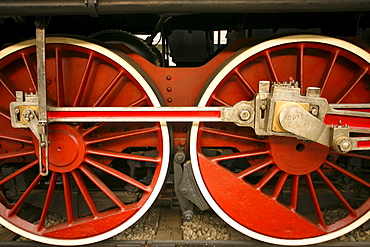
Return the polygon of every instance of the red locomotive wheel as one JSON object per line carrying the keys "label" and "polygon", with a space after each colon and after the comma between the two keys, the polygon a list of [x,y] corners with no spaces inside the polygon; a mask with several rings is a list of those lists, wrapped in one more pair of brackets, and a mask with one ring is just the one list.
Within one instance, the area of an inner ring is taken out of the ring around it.
{"label": "red locomotive wheel", "polygon": [[[295,138],[281,137],[266,137],[256,136],[253,129],[238,127],[234,124],[201,122],[193,124],[191,136],[191,150],[193,169],[201,191],[212,208],[227,222],[236,229],[253,238],[276,244],[289,245],[301,245],[312,244],[332,239],[351,231],[370,218],[370,172],[369,167],[370,151],[359,151],[340,154],[320,144],[303,142]],[[355,45],[341,40],[315,35],[296,35],[271,40],[241,51],[225,63],[211,79],[199,102],[199,106],[231,106],[243,100],[251,100],[258,90],[259,81],[279,82],[292,79],[298,81],[304,95],[306,87],[320,87],[325,98],[331,103],[369,103],[370,95],[370,54]],[[338,116],[337,122],[342,119]]]}
{"label": "red locomotive wheel", "polygon": [[[0,50],[0,144],[1,184],[0,223],[19,234],[34,240],[50,244],[65,245],[75,245],[92,243],[111,237],[135,223],[149,208],[160,191],[166,175],[169,155],[169,137],[166,123],[78,123],[70,124],[54,123],[49,125],[49,150],[50,174],[43,178],[38,172],[38,142],[29,129],[15,129],[10,124],[9,103],[15,101],[15,91],[23,91],[28,94],[37,92],[35,45],[31,40]],[[161,106],[148,81],[128,57],[90,42],[71,38],[52,37],[47,39],[46,52],[46,69],[48,104],[54,106],[90,107],[101,106]]]}

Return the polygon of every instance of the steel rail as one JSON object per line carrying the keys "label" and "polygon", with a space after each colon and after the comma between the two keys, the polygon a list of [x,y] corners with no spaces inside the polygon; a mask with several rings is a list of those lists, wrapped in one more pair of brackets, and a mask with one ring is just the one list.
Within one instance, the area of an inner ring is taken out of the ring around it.
{"label": "steel rail", "polygon": [[366,11],[370,10],[370,1],[366,0],[312,0],[308,1],[298,0],[203,0],[154,0],[150,1],[144,0],[47,0],[0,0],[0,16],[23,15],[23,16],[32,15],[89,15],[93,16],[109,14],[151,13],[266,13],[289,12],[327,12],[350,11]]}

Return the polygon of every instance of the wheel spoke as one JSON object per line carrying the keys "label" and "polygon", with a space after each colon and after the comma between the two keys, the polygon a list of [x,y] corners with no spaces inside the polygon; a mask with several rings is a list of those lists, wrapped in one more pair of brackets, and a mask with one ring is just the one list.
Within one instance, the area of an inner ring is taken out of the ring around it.
{"label": "wheel spoke", "polygon": [[80,82],[79,86],[74,102],[72,106],[75,107],[80,105],[81,103],[82,97],[84,94],[85,89],[88,81],[89,76],[91,73],[91,71],[95,57],[92,52],[91,54],[90,52],[85,68],[82,78]]}
{"label": "wheel spoke", "polygon": [[241,74],[239,70],[235,68],[233,71],[233,72],[242,83],[245,88],[253,95],[257,93],[256,92],[246,80],[242,74]]}
{"label": "wheel spoke", "polygon": [[97,107],[98,106],[106,99],[118,82],[124,75],[124,70],[120,71],[107,87],[103,92],[98,99],[93,105],[93,107]]}
{"label": "wheel spoke", "polygon": [[32,162],[25,166],[24,166],[16,171],[0,180],[0,185],[3,185],[16,177],[21,174],[30,169],[36,165],[38,164],[38,160],[36,160]]}
{"label": "wheel spoke", "polygon": [[277,199],[279,196],[282,190],[289,175],[288,173],[282,173],[280,176],[278,181],[276,185],[275,186],[274,191],[271,196],[273,199]]}
{"label": "wheel spoke", "polygon": [[159,131],[159,127],[157,125],[153,127],[140,129],[128,131],[123,133],[117,133],[117,134],[105,137],[106,136],[102,137],[91,139],[86,140],[86,144],[89,145],[96,143],[102,142],[115,140],[129,137],[134,136],[155,132]]}
{"label": "wheel spoke", "polygon": [[32,137],[20,136],[16,135],[12,134],[13,135],[6,134],[2,132],[0,132],[0,138],[12,141],[20,142],[30,144],[34,143],[32,142]]}
{"label": "wheel spoke", "polygon": [[316,171],[325,183],[331,190],[341,202],[348,210],[353,216],[356,216],[356,212],[355,211],[334,185],[325,175],[321,170],[321,169],[316,170]]}
{"label": "wheel spoke", "polygon": [[217,129],[205,127],[204,125],[199,128],[201,132],[211,133],[216,135],[233,138],[238,139],[246,140],[256,142],[266,143],[268,141],[264,139],[259,139],[254,137],[235,134],[234,134],[224,131]]}
{"label": "wheel spoke", "polygon": [[0,154],[0,160],[3,159],[8,159],[18,157],[31,155],[35,154],[35,150],[33,149],[31,150],[25,150],[9,152],[9,153]]}
{"label": "wheel spoke", "polygon": [[340,172],[352,179],[360,183],[369,188],[370,188],[370,183],[369,183],[366,181],[357,176],[341,167],[337,165],[332,163],[333,162],[326,161],[325,164],[326,164]]}
{"label": "wheel spoke", "polygon": [[325,89],[330,75],[335,63],[336,63],[338,57],[339,51],[340,50],[334,50],[336,51],[332,52],[330,57],[323,74],[320,81],[319,86],[321,89],[321,93],[322,95]]}
{"label": "wheel spoke", "polygon": [[216,95],[212,95],[211,98],[211,99],[215,101],[219,104],[223,106],[231,106],[231,105],[217,97]]}
{"label": "wheel spoke", "polygon": [[300,176],[296,176],[298,175],[294,176],[293,176],[292,180],[291,191],[290,205],[290,209],[295,212],[297,211],[298,196],[299,190],[299,182]]}
{"label": "wheel spoke", "polygon": [[98,211],[95,204],[93,199],[90,194],[88,188],[87,188],[83,179],[78,171],[75,170],[71,172],[71,173],[82,195],[86,203],[90,210],[91,214],[95,217],[98,215]]}
{"label": "wheel spoke", "polygon": [[30,63],[29,58],[29,54],[22,53],[22,58],[26,67],[31,80],[31,81],[34,91],[37,91],[37,85],[36,80],[37,82],[37,76],[36,72],[34,68]]}
{"label": "wheel spoke", "polygon": [[320,225],[324,228],[326,228],[326,226],[322,212],[318,199],[316,193],[312,179],[310,174],[307,174],[305,177],[306,183],[309,193],[312,202],[318,219]]}
{"label": "wheel spoke", "polygon": [[[353,153],[354,152],[350,152],[346,153],[341,153],[342,156],[346,156],[360,159],[370,160],[370,156],[365,154]],[[332,151],[331,154],[338,154],[334,151]]]}
{"label": "wheel spoke", "polygon": [[64,87],[63,68],[62,53],[62,49],[58,47],[55,50],[56,62],[55,67],[56,65],[56,90],[57,106],[60,107],[64,105],[65,105],[64,100],[65,96],[64,95]]}
{"label": "wheel spoke", "polygon": [[15,99],[16,99],[16,97],[13,92],[17,91],[10,86],[11,85],[6,79],[2,73],[0,71],[0,82],[5,88],[8,93]]}
{"label": "wheel spoke", "polygon": [[106,156],[107,157],[118,158],[132,160],[143,161],[148,162],[157,163],[161,161],[160,158],[156,157],[150,157],[125,153],[115,152],[106,150],[91,148],[87,148],[86,151],[86,153],[90,154]]}
{"label": "wheel spoke", "polygon": [[8,215],[11,216],[15,214],[17,214],[20,209],[20,207],[24,201],[29,195],[32,191],[37,185],[40,181],[42,177],[39,173],[34,180],[28,187],[9,212]]}
{"label": "wheel spoke", "polygon": [[65,173],[62,173],[62,177],[64,193],[65,206],[67,219],[68,224],[70,224],[72,223],[74,218],[73,213],[73,207],[72,196],[71,187],[70,183],[69,174]]}
{"label": "wheel spoke", "polygon": [[364,68],[358,72],[352,79],[348,84],[337,96],[333,101],[337,104],[341,103],[348,94],[349,96],[349,94],[367,73],[368,72],[368,68]]}
{"label": "wheel spoke", "polygon": [[258,190],[260,190],[280,171],[281,171],[277,166],[273,166],[272,168],[268,170],[268,171],[260,180],[254,187]]}
{"label": "wheel spoke", "polygon": [[126,207],[118,197],[110,190],[108,186],[103,183],[98,177],[98,176],[91,171],[86,165],[82,165],[80,168],[80,169],[100,190],[121,209],[125,209]]}
{"label": "wheel spoke", "polygon": [[151,192],[151,188],[132,178],[123,173],[120,172],[95,160],[94,160],[91,158],[86,158],[86,162],[94,167],[99,169],[115,177],[132,185],[146,192]]}
{"label": "wheel spoke", "polygon": [[305,44],[301,43],[298,46],[297,64],[297,78],[296,80],[300,83],[300,87],[301,89],[305,88],[303,82],[304,84],[304,79],[303,77],[304,73],[303,69],[304,63],[304,52]]}
{"label": "wheel spoke", "polygon": [[218,156],[212,157],[209,159],[213,162],[218,162],[220,161],[234,159],[251,157],[256,156],[268,154],[271,152],[268,150],[253,150],[251,151],[247,151],[235,153],[222,155]]}
{"label": "wheel spoke", "polygon": [[273,65],[270,54],[268,51],[265,51],[264,54],[263,53],[265,59],[268,71],[269,74],[272,81],[275,82],[279,82]]}
{"label": "wheel spoke", "polygon": [[261,163],[252,166],[246,169],[241,172],[238,173],[237,176],[240,179],[242,179],[264,168],[272,164],[274,162],[270,159],[268,159],[268,160],[264,162],[259,162]]}
{"label": "wheel spoke", "polygon": [[44,204],[40,218],[38,226],[39,231],[40,230],[44,229],[44,226],[47,215],[50,207],[51,201],[53,196],[56,183],[58,174],[54,172],[53,172],[51,177],[50,179],[49,188],[48,188]]}

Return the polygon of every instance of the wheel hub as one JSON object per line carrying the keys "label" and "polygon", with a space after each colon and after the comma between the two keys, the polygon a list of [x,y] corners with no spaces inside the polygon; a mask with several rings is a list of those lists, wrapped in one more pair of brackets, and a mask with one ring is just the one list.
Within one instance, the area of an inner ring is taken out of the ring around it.
{"label": "wheel hub", "polygon": [[324,146],[316,143],[315,142],[305,143],[295,138],[271,136],[269,138],[271,146],[271,152],[276,164],[280,169],[289,174],[296,175],[302,175],[310,173],[318,169],[325,161],[329,153],[329,147]]}
{"label": "wheel hub", "polygon": [[84,142],[78,131],[74,128],[68,125],[60,124],[56,124],[52,125],[49,125],[49,140],[50,144],[49,149],[49,169],[54,172],[63,173],[72,171],[78,167],[83,161],[85,151],[85,147]]}

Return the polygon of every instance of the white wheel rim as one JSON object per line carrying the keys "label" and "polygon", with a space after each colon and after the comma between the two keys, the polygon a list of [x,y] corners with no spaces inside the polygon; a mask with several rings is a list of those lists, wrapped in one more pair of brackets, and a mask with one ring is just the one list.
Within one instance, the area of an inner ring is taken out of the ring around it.
{"label": "white wheel rim", "polygon": [[[170,141],[167,123],[163,121],[160,122],[163,142],[162,145],[162,166],[155,187],[143,206],[128,220],[121,225],[114,229],[99,235],[81,239],[75,239],[71,240],[67,239],[56,239],[37,235],[24,230],[14,225],[1,216],[0,218],[0,224],[20,235],[36,241],[49,244],[69,246],[90,244],[104,240],[114,236],[131,226],[144,215],[154,202],[161,189],[167,174],[170,150],[169,145]],[[118,55],[112,51],[93,43],[73,38],[57,37],[51,37],[46,39],[46,44],[51,44],[55,43],[73,45],[92,50],[101,54],[109,58],[124,68],[136,79],[146,92],[154,107],[161,107],[160,102],[145,78],[138,70],[133,67],[128,58],[122,54]],[[35,45],[35,40],[29,40],[6,48],[0,51],[0,60],[10,54]]]}
{"label": "white wheel rim", "polygon": [[[258,240],[274,244],[285,245],[297,245],[295,246],[321,243],[339,237],[358,227],[370,219],[370,211],[368,212],[351,224],[337,231],[320,236],[311,238],[299,239],[281,239],[267,236],[251,230],[243,226],[230,217],[217,203],[213,198],[207,188],[203,180],[198,163],[197,151],[199,122],[193,122],[190,137],[190,150],[192,166],[197,183],[204,197],[213,210],[226,222],[235,229],[246,235]],[[370,54],[364,50],[346,41],[328,37],[316,35],[294,35],[266,41],[255,46],[242,50],[225,63],[222,68],[211,80],[200,100],[198,106],[205,107],[211,95],[221,81],[231,70],[250,57],[266,49],[286,44],[303,42],[320,43],[335,46],[348,51],[360,57],[369,63],[370,63]]]}

